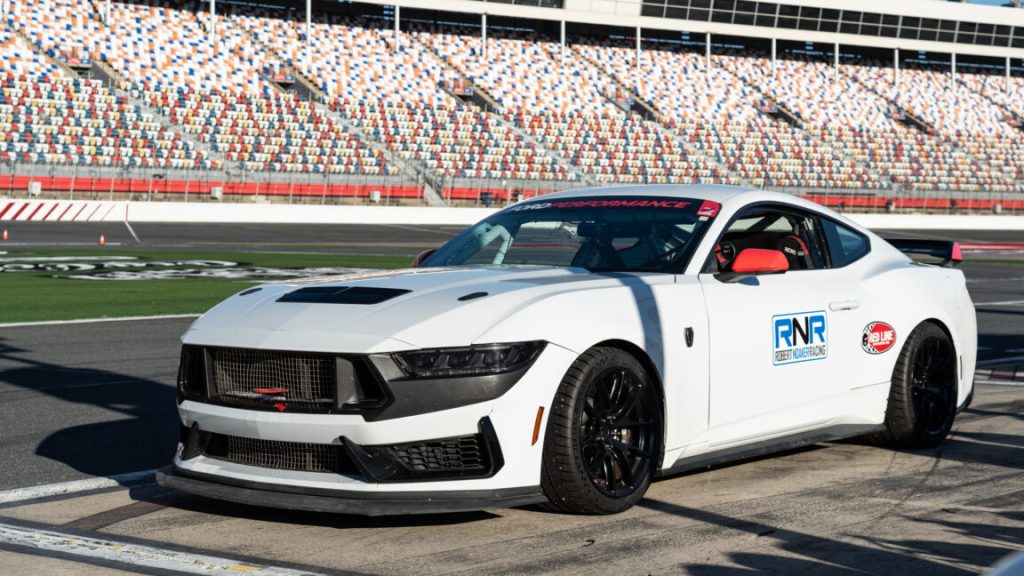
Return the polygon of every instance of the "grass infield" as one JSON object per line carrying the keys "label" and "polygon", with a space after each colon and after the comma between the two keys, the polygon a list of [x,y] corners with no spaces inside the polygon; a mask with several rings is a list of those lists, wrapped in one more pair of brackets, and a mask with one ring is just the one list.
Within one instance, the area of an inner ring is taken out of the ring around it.
{"label": "grass infield", "polygon": [[[397,268],[409,266],[410,256],[390,256],[262,253],[122,250],[115,248],[99,248],[90,250],[12,249],[0,254],[0,323],[102,318],[171,314],[202,313],[231,294],[254,284],[285,279],[227,278],[188,278],[121,280],[92,280],[71,278],[67,276],[95,275],[110,272],[111,268],[87,270],[46,270],[12,271],[11,268],[44,265],[52,266],[65,262],[93,265],[106,263],[146,263],[144,271],[155,272],[195,268],[188,265],[150,265],[159,263],[174,264],[200,260],[230,261],[237,264],[234,269],[267,268],[278,269],[333,268]],[[113,270],[132,271],[139,268],[116,266]]]}

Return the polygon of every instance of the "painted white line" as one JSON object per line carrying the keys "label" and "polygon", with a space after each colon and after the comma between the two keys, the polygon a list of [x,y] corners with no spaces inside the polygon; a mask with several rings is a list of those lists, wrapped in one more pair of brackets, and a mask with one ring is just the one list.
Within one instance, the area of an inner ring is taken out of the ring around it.
{"label": "painted white line", "polygon": [[1019,277],[1010,277],[988,278],[970,278],[966,279],[966,283],[972,283],[985,284],[999,282],[1019,282],[1024,280],[1024,277],[1017,276]]}
{"label": "painted white line", "polygon": [[43,326],[53,325],[74,324],[114,322],[148,320],[191,318],[199,317],[202,314],[192,313],[194,314],[177,314],[121,317],[84,319],[47,321],[27,322],[5,323],[0,323],[0,328]]}
{"label": "painted white line", "polygon": [[75,481],[12,489],[0,492],[0,504],[7,504],[59,495],[71,494],[110,487],[123,486],[129,486],[147,483],[155,475],[155,470],[146,470],[107,477],[91,478]]}
{"label": "painted white line", "polygon": [[985,360],[977,363],[976,368],[988,368],[1019,362],[1024,363],[1024,356],[1011,356],[1013,357],[1008,357]]}
{"label": "painted white line", "polygon": [[133,229],[130,224],[126,219],[124,223],[128,230],[132,236],[134,238],[135,242],[140,244],[141,242],[135,231]]}
{"label": "painted white line", "polygon": [[1008,300],[1004,301],[985,302],[975,303],[975,306],[1011,306],[1024,305],[1024,300]]}
{"label": "painted white line", "polygon": [[1020,387],[1024,388],[1024,382],[993,381],[991,380],[976,380],[975,384],[989,385],[993,386],[1010,387]]}
{"label": "painted white line", "polygon": [[147,545],[135,544],[103,538],[88,537],[55,531],[29,528],[0,523],[0,543],[43,551],[53,552],[153,569],[218,576],[237,576],[242,573],[254,576],[319,576],[309,571],[246,563],[224,557],[180,552]]}

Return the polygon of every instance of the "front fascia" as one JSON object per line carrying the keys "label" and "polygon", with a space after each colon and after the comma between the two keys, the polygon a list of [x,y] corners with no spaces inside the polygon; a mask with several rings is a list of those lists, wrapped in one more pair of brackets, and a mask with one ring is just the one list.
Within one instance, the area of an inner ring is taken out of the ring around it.
{"label": "front fascia", "polygon": [[341,475],[256,468],[199,456],[186,461],[176,457],[175,464],[183,470],[236,480],[286,486],[357,491],[451,491],[525,487],[539,485],[543,440],[531,443],[538,406],[548,406],[562,377],[576,358],[576,353],[550,343],[530,369],[511,390],[496,400],[443,411],[377,422],[366,422],[361,415],[327,415],[260,412],[186,401],[179,408],[182,424],[190,428],[196,422],[203,431],[260,439],[323,444],[338,444],[342,436],[360,445],[396,444],[431,439],[476,434],[481,417],[488,417],[494,427],[506,465],[491,478],[374,484]]}

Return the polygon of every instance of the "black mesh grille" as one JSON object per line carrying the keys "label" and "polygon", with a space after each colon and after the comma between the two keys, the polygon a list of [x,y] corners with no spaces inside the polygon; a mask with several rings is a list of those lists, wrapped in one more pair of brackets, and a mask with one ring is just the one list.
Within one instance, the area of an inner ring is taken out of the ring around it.
{"label": "black mesh grille", "polygon": [[329,412],[335,404],[336,360],[332,355],[228,348],[209,348],[212,399],[225,404],[283,410],[313,412]]}
{"label": "black mesh grille", "polygon": [[202,453],[206,456],[239,464],[266,468],[307,472],[346,473],[354,469],[340,445],[300,443],[264,440],[217,434],[211,434]]}
{"label": "black mesh grille", "polygon": [[489,465],[485,450],[482,446],[482,438],[478,435],[439,440],[423,443],[399,445],[393,448],[395,457],[408,469],[419,472],[426,471],[468,471],[486,470]]}

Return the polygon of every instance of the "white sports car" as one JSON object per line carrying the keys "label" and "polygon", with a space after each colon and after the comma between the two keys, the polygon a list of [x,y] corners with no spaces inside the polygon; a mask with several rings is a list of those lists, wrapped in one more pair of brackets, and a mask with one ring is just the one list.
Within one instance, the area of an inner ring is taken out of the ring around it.
{"label": "white sports car", "polygon": [[[616,187],[565,192],[515,204],[496,213],[418,260],[412,269],[259,286],[238,293],[206,313],[184,334],[178,383],[181,438],[171,470],[159,475],[161,484],[208,497],[275,507],[372,515],[466,510],[544,502],[563,511],[596,514],[624,511],[641,499],[654,477],[821,441],[870,434],[880,443],[920,449],[940,443],[972,396],[977,340],[975,313],[961,272],[947,265],[960,259],[954,242],[889,242],[819,205],[786,195],[731,187],[697,185]],[[903,252],[920,252],[944,259],[943,265],[918,264]]]}

